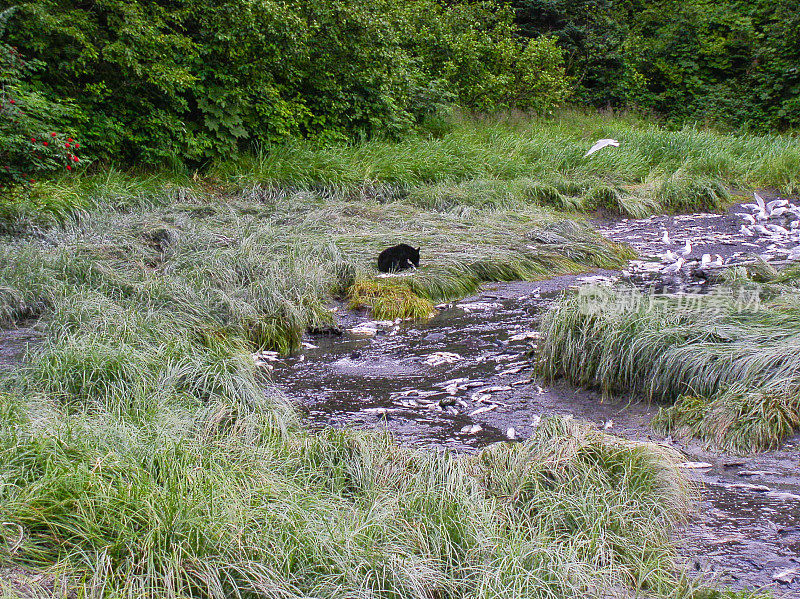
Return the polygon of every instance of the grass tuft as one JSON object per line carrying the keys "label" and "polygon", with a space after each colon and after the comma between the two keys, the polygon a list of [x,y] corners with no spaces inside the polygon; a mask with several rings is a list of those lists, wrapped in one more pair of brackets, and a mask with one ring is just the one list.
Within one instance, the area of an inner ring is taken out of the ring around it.
{"label": "grass tuft", "polygon": [[696,437],[722,450],[743,454],[778,448],[782,440],[792,435],[800,426],[800,394],[797,389],[781,385],[763,388],[752,389],[740,384],[734,384],[710,398],[704,397],[682,396],[670,407],[661,408],[653,421],[653,427],[667,435]]}
{"label": "grass tuft", "polygon": [[663,430],[680,430],[727,448],[760,450],[774,447],[798,426],[796,387],[800,379],[800,330],[797,318],[800,308],[794,289],[775,295],[774,287],[765,299],[761,299],[767,288],[727,287],[719,292],[696,296],[654,296],[628,290],[589,289],[567,298],[544,318],[537,368],[548,380],[562,376],[579,385],[601,388],[605,393],[634,393],[652,400],[677,403],[660,414],[656,422]]}
{"label": "grass tuft", "polygon": [[416,294],[408,283],[391,279],[371,279],[358,281],[348,289],[347,298],[351,309],[367,308],[371,309],[372,317],[381,320],[393,320],[397,318],[428,318],[435,313],[433,305],[430,301]]}

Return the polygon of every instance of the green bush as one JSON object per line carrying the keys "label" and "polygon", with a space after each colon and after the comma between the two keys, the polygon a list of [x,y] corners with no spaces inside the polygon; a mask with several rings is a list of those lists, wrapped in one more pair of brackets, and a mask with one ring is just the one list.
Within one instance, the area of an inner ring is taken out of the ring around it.
{"label": "green bush", "polygon": [[515,37],[512,12],[493,1],[447,4],[432,0],[407,3],[396,0],[291,0],[287,2],[227,0],[210,4],[196,0],[176,0],[167,7],[155,0],[98,0],[89,7],[66,0],[43,0],[20,7],[9,33],[14,44],[48,68],[33,73],[36,88],[75,107],[69,120],[97,157],[134,162],[202,165],[214,157],[229,157],[241,151],[297,136],[319,136],[326,140],[373,136],[396,136],[442,115],[455,101],[469,109],[486,110],[514,107],[544,112],[565,98],[567,87],[560,53],[550,40],[521,41]]}
{"label": "green bush", "polygon": [[[69,113],[69,106],[50,101],[47,97],[27,84],[25,80],[44,66],[40,61],[28,61],[16,48],[0,42],[0,190],[7,189],[15,185],[28,185],[34,183],[36,178],[61,170],[73,171],[79,164],[80,143],[60,130],[64,119]],[[6,25],[15,11],[13,7],[0,13],[0,38]]]}

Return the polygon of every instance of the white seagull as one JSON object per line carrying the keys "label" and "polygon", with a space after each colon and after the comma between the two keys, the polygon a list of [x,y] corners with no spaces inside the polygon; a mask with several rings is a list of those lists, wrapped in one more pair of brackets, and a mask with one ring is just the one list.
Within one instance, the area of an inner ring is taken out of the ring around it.
{"label": "white seagull", "polygon": [[779,200],[773,200],[766,204],[767,211],[772,215],[776,207],[785,207],[789,205],[789,200],[777,199]]}
{"label": "white seagull", "polygon": [[781,226],[773,224],[768,224],[767,223],[766,228],[776,233],[787,235],[790,232],[785,228]]}
{"label": "white seagull", "polygon": [[599,150],[608,146],[618,147],[621,143],[616,140],[612,139],[600,139],[588,150],[584,157],[586,157],[594,153]]}
{"label": "white seagull", "polygon": [[682,268],[685,263],[685,259],[681,256],[675,263],[668,267],[664,269],[664,272],[670,274],[676,274]]}
{"label": "white seagull", "polygon": [[683,251],[682,252],[683,256],[687,256],[692,253],[692,245],[690,241],[691,240],[686,240],[685,246]]}
{"label": "white seagull", "polygon": [[670,240],[668,231],[666,230],[665,230],[662,237],[662,243],[669,245],[671,244],[671,240]]}
{"label": "white seagull", "polygon": [[666,253],[661,255],[662,263],[671,263],[675,261],[678,257],[677,254],[670,250],[669,249]]}
{"label": "white seagull", "polygon": [[710,264],[712,260],[711,255],[707,253],[702,255],[701,260],[701,266],[704,267]]}
{"label": "white seagull", "polygon": [[756,203],[750,203],[741,205],[745,208],[751,209],[756,213],[755,218],[760,221],[766,220],[768,216],[767,212],[767,208],[763,199],[755,192],[753,193]]}
{"label": "white seagull", "polygon": [[756,201],[758,207],[758,211],[755,217],[759,220],[764,220],[768,217],[767,208],[763,199],[760,195],[754,192],[754,197]]}
{"label": "white seagull", "polygon": [[741,225],[740,230],[744,235],[751,237],[755,235],[753,231],[749,228],[744,225]]}
{"label": "white seagull", "polygon": [[723,266],[724,261],[723,260],[722,256],[718,254],[715,254],[715,259],[713,263],[712,264],[716,266]]}
{"label": "white seagull", "polygon": [[770,213],[770,217],[773,218],[777,218],[788,212],[789,212],[789,208],[788,208],[784,206],[780,206],[782,207],[777,207],[771,210]]}
{"label": "white seagull", "polygon": [[755,224],[755,219],[752,215],[744,213],[736,213],[737,216],[739,216],[749,224]]}

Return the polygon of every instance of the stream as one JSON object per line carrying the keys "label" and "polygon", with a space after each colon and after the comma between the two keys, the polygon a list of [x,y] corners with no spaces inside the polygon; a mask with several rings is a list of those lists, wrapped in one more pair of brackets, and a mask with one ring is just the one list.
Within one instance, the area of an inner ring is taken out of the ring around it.
{"label": "stream", "polygon": [[701,214],[595,223],[599,231],[611,239],[628,243],[642,256],[622,271],[597,271],[581,275],[562,276],[538,282],[497,283],[486,285],[473,297],[438,307],[438,313],[428,321],[376,322],[341,305],[334,308],[343,336],[307,336],[303,351],[290,357],[261,356],[273,371],[273,381],[306,413],[311,427],[346,426],[389,430],[399,443],[469,452],[498,441],[527,438],[540,419],[552,415],[570,415],[628,439],[655,441],[681,449],[688,462],[706,462],[710,467],[686,470],[701,488],[701,505],[677,538],[680,562],[703,580],[734,588],[769,589],[775,597],[800,597],[800,434],[788,439],[779,450],[743,457],[709,450],[698,443],[657,435],[648,424],[658,408],[629,396],[604,401],[600,393],[559,382],[549,386],[533,379],[527,355],[536,343],[540,318],[565,289],[625,279],[659,293],[703,292],[712,286],[690,268],[666,275],[662,261],[647,259],[664,252],[663,231],[668,231],[679,253],[688,239],[692,246],[687,263],[712,253],[728,265],[752,260],[753,255],[779,262],[787,244],[772,238],[754,238],[741,233],[737,205],[727,215]]}

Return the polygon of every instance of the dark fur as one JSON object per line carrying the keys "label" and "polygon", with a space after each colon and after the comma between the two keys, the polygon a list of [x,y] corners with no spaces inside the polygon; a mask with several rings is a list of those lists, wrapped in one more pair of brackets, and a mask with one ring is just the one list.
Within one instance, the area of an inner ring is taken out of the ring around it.
{"label": "dark fur", "polygon": [[386,249],[381,252],[378,257],[378,269],[382,272],[392,272],[401,271],[412,267],[419,267],[419,252],[420,248],[414,248],[406,244],[399,244]]}

